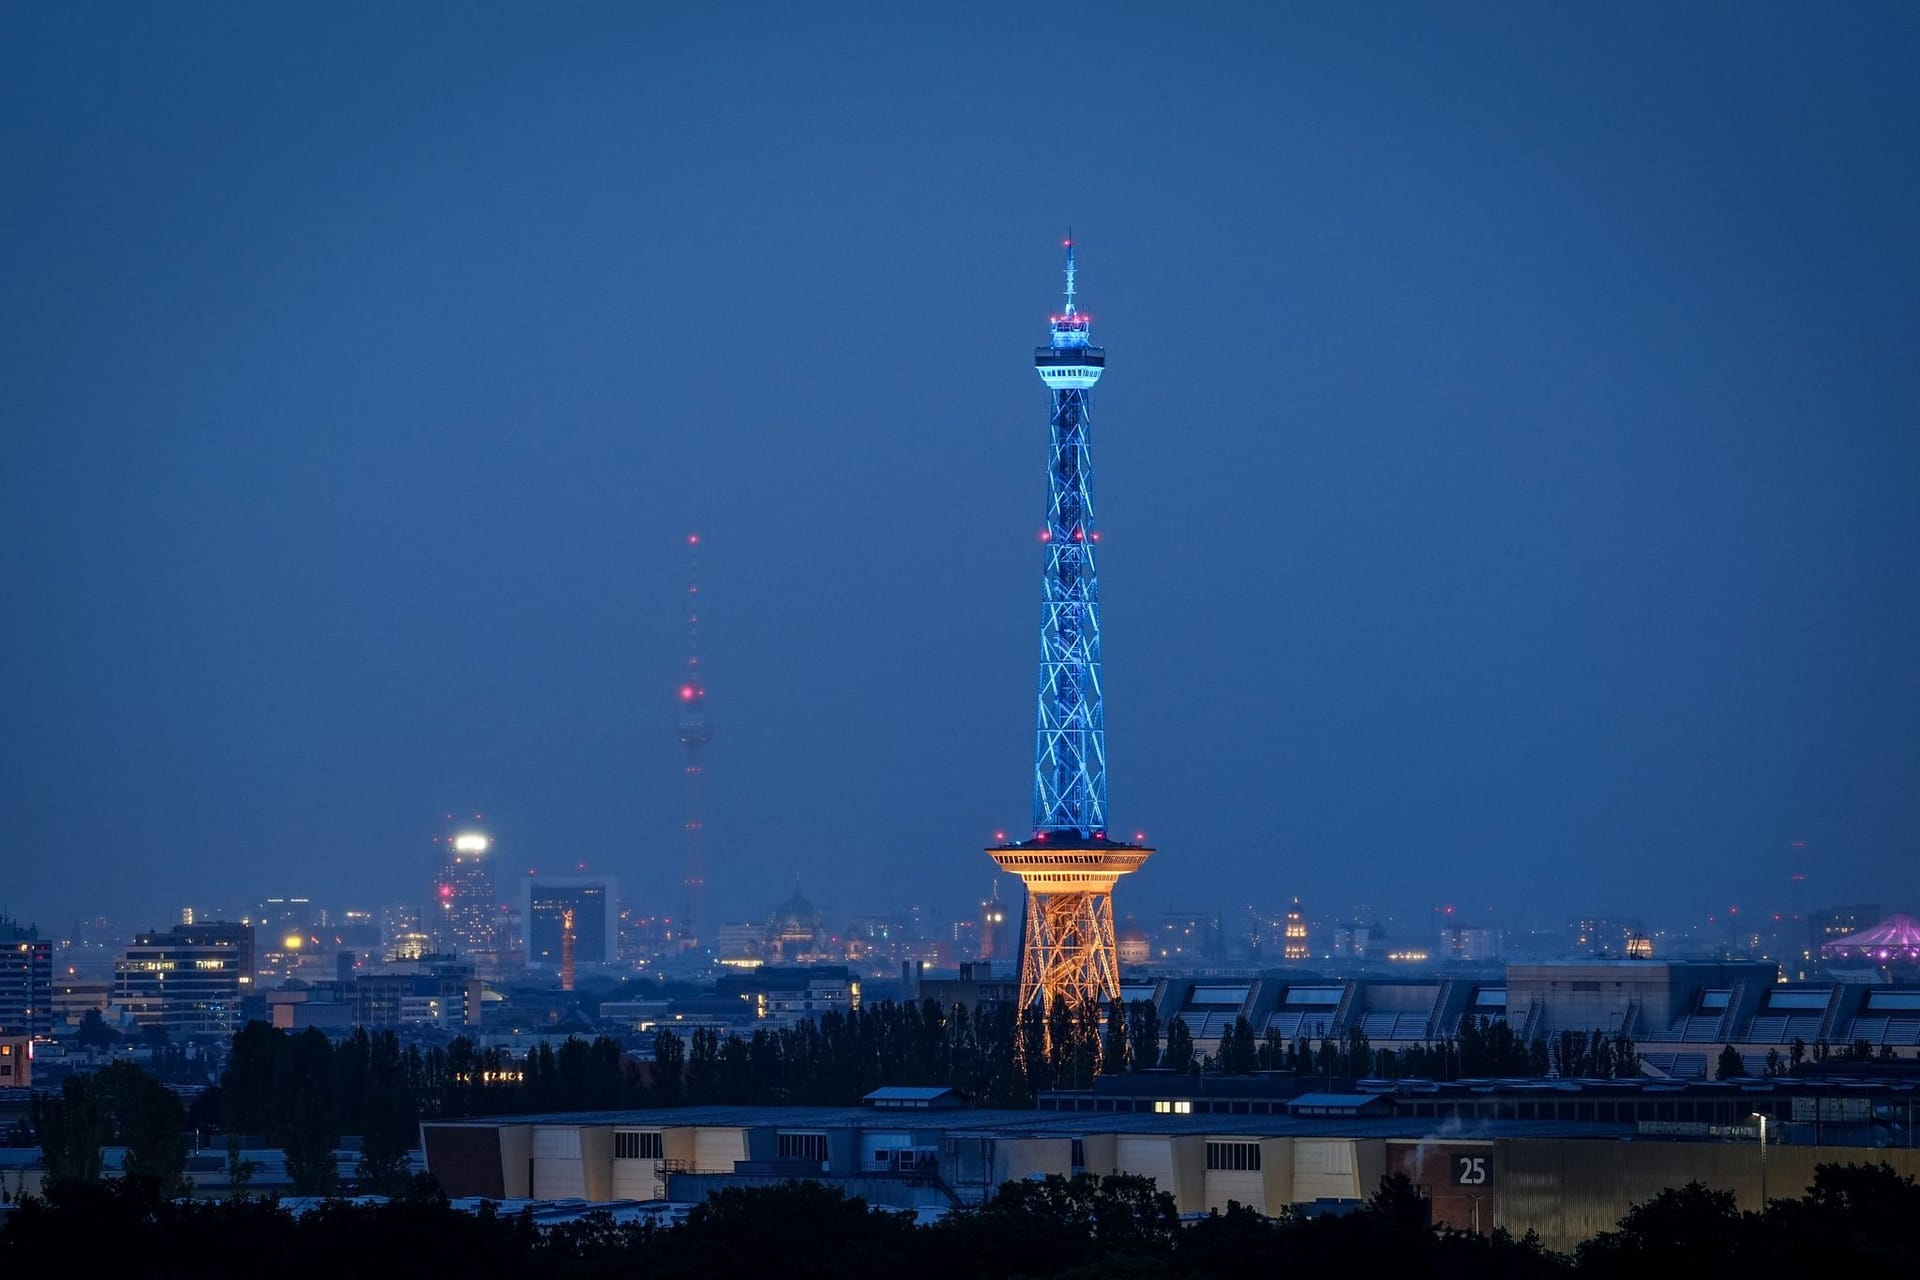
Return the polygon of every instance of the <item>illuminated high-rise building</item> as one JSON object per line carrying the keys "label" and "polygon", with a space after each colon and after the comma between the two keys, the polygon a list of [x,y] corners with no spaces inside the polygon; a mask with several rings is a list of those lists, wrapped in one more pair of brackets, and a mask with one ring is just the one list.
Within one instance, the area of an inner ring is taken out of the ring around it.
{"label": "illuminated high-rise building", "polygon": [[39,936],[38,929],[20,926],[17,922],[0,915],[0,1035],[42,1037],[51,1034],[53,1013],[52,942]]}
{"label": "illuminated high-rise building", "polygon": [[434,934],[436,951],[444,955],[489,955],[497,950],[496,932],[499,904],[492,861],[492,838],[476,828],[465,827],[446,837],[439,852],[434,889]]}
{"label": "illuminated high-rise building", "polygon": [[1308,928],[1297,897],[1285,914],[1283,956],[1287,961],[1307,960],[1311,954]]}
{"label": "illuminated high-rise building", "polygon": [[1007,936],[1007,907],[999,898],[997,879],[992,885],[989,898],[981,903],[975,949],[975,959],[990,962],[1004,959],[1009,951],[1009,942]]}
{"label": "illuminated high-rise building", "polygon": [[1139,868],[1153,851],[1141,844],[1110,839],[1095,546],[1099,539],[1091,503],[1090,394],[1104,372],[1105,350],[1090,343],[1090,317],[1077,309],[1074,249],[1070,237],[1066,246],[1065,310],[1051,318],[1049,344],[1035,349],[1034,366],[1051,393],[1048,507],[1043,531],[1044,561],[1032,833],[1028,839],[994,846],[987,851],[1004,870],[1019,876],[1028,888],[1021,951],[1020,1008],[1048,1011],[1059,1001],[1075,1009],[1119,998],[1119,970],[1111,894],[1118,878]]}

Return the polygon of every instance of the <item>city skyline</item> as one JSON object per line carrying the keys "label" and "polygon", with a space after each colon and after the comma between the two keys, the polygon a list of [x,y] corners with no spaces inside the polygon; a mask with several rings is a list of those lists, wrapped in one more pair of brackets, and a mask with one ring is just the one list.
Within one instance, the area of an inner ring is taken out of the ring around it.
{"label": "city skyline", "polygon": [[980,845],[1020,823],[1029,771],[1034,415],[1025,344],[1065,226],[1100,273],[1098,323],[1128,357],[1101,425],[1116,777],[1127,797],[1118,825],[1164,850],[1128,884],[1127,906],[1194,905],[1216,883],[1286,901],[1489,902],[1524,919],[1659,900],[1684,917],[1803,890],[1807,902],[1920,902],[1920,686],[1912,675],[1916,340],[1919,95],[1907,68],[1917,20],[1891,7],[1845,29],[1782,6],[1754,11],[1735,40],[1706,14],[1397,14],[1393,22],[1245,7],[1186,19],[1123,8],[1079,33],[1098,74],[1068,182],[1043,140],[1048,59],[976,17],[765,14],[735,41],[702,15],[593,9],[450,29],[424,11],[332,20],[230,9],[204,26],[153,13],[26,13],[8,65],[0,139],[16,162],[0,313],[13,411],[0,464],[0,532],[18,625],[0,637],[13,732],[0,750],[4,911],[45,926],[106,912],[131,929],[165,925],[181,903],[299,889],[376,907],[421,897],[439,813],[483,811],[513,870],[589,865],[638,902],[673,904],[683,878],[684,532],[702,531],[701,671],[713,677],[708,823],[716,921],[775,904],[797,871],[844,915],[980,897]]}

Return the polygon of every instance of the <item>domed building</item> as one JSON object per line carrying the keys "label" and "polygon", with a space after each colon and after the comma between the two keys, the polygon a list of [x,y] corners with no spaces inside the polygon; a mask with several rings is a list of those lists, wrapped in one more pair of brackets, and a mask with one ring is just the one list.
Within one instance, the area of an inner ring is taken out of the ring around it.
{"label": "domed building", "polygon": [[1116,947],[1118,963],[1124,966],[1148,964],[1151,956],[1151,937],[1130,915],[1116,932]]}
{"label": "domed building", "polygon": [[769,914],[767,931],[769,959],[776,963],[808,963],[823,959],[826,941],[822,913],[802,892],[797,877],[792,895]]}

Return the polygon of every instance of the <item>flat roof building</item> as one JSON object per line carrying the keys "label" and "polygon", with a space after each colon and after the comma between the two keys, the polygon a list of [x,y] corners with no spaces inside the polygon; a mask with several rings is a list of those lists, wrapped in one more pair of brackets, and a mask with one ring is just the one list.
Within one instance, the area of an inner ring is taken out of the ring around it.
{"label": "flat roof building", "polygon": [[242,1024],[242,1001],[254,991],[254,931],[250,925],[227,922],[207,922],[138,934],[115,960],[112,1000],[142,1027],[160,1027],[174,1034],[230,1034]]}
{"label": "flat roof building", "polygon": [[1547,1247],[1565,1250],[1616,1224],[1632,1204],[1692,1180],[1733,1191],[1743,1208],[1758,1207],[1762,1166],[1755,1112],[1769,1115],[1766,1175],[1772,1196],[1800,1195],[1818,1163],[1885,1161],[1902,1173],[1920,1173],[1909,1119],[1918,1089],[1912,1080],[1821,1079],[1739,1084],[1461,1082],[1389,1093],[1360,1090],[1309,1091],[1260,1101],[1279,1105],[1272,1113],[1218,1109],[1247,1101],[1214,1094],[1181,1094],[1194,1078],[1169,1074],[1144,1086],[1164,1094],[1145,1110],[953,1110],[886,1104],[924,1092],[883,1090],[869,1107],[696,1107],[428,1122],[421,1127],[427,1166],[451,1196],[698,1201],[714,1190],[806,1178],[830,1182],[877,1205],[938,1210],[982,1203],[1004,1182],[1041,1175],[1130,1174],[1150,1177],[1184,1215],[1224,1209],[1232,1201],[1269,1215],[1320,1200],[1359,1201],[1371,1195],[1384,1175],[1404,1173],[1431,1199],[1436,1223],[1466,1230],[1538,1231]]}

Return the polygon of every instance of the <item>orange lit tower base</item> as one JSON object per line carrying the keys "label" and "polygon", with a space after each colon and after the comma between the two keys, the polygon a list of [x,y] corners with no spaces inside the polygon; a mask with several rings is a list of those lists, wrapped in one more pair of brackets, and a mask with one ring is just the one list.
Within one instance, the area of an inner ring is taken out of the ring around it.
{"label": "orange lit tower base", "polygon": [[1028,890],[1023,932],[1019,1005],[1022,1012],[1038,1004],[1044,1019],[1059,1001],[1076,1010],[1090,1003],[1098,1008],[1119,997],[1119,967],[1111,894],[1118,878],[1139,868],[1154,851],[1149,847],[1070,833],[1040,833],[1031,839],[988,848],[986,852],[1004,870],[1021,878]]}

